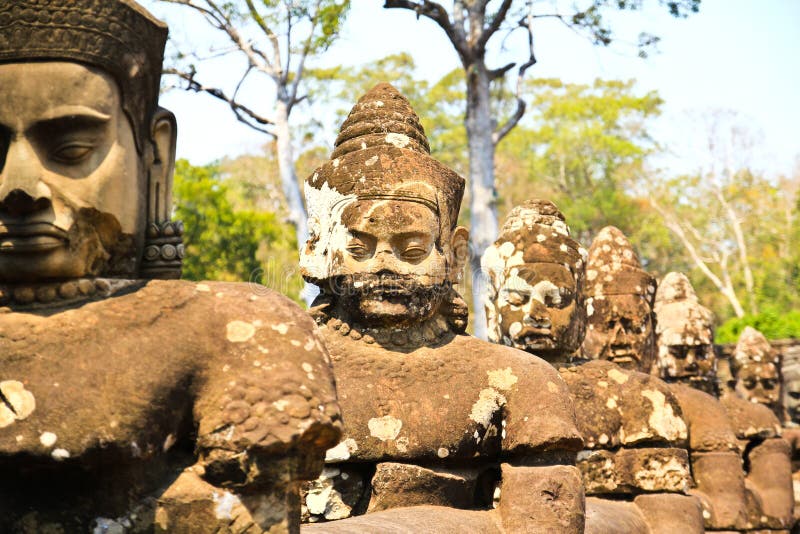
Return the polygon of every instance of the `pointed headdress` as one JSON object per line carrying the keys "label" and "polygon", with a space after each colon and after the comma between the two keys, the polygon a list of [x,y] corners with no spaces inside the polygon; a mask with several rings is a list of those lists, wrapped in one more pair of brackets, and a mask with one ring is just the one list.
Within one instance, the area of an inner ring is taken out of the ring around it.
{"label": "pointed headdress", "polygon": [[616,295],[637,295],[643,297],[652,305],[655,296],[656,286],[656,280],[642,268],[640,261],[628,239],[619,229],[613,226],[607,226],[600,231],[592,243],[589,249],[586,267],[586,276],[585,293],[587,297],[598,297]]}
{"label": "pointed headdress", "polygon": [[330,159],[305,180],[306,203],[309,217],[309,240],[301,256],[301,271],[306,280],[317,281],[328,279],[334,272],[330,256],[332,247],[342,239],[346,232],[341,223],[342,212],[351,203],[361,200],[397,200],[417,202],[430,208],[439,217],[440,237],[446,237],[456,225],[465,183],[462,177],[430,156],[429,144],[418,118],[407,99],[388,83],[380,83],[359,99],[343,123]]}

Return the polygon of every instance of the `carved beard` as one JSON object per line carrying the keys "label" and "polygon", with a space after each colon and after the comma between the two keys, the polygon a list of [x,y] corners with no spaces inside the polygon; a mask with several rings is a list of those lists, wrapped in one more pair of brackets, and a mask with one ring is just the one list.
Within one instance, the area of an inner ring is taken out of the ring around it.
{"label": "carved beard", "polygon": [[332,292],[337,296],[342,308],[350,315],[366,326],[388,326],[397,327],[408,326],[419,323],[431,317],[438,309],[450,289],[451,284],[447,282],[440,284],[428,285],[420,284],[414,277],[391,273],[382,275],[365,274],[339,275],[331,281]]}
{"label": "carved beard", "polygon": [[95,276],[124,277],[134,277],[136,273],[136,246],[132,235],[123,233],[117,218],[108,213],[104,213],[92,208],[80,208],[75,215],[75,221],[68,232],[70,247],[76,253],[84,253],[86,258],[86,275]]}

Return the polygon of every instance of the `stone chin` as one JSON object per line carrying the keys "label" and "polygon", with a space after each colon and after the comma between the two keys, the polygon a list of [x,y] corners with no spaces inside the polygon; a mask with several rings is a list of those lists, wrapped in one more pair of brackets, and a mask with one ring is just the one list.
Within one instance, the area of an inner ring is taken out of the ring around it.
{"label": "stone chin", "polygon": [[[74,212],[72,225],[66,232],[50,224],[34,223],[19,225],[10,233],[0,234],[0,282],[21,283],[99,276],[120,277],[131,277],[136,271],[138,246],[134,236],[122,232],[119,222],[114,215],[86,208]],[[26,233],[26,237],[19,236]]]}
{"label": "stone chin", "polygon": [[368,276],[349,277],[344,275],[336,280],[334,286],[343,309],[355,319],[366,326],[387,327],[405,327],[420,323],[432,317],[438,310],[449,286],[445,284],[437,285],[422,285],[409,280],[401,281],[394,279],[390,287],[383,287],[379,278]]}

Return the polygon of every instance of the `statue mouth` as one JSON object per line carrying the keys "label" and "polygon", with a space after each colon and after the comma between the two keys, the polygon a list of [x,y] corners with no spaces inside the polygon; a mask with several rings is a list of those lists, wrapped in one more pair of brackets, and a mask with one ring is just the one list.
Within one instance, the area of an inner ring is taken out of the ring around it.
{"label": "statue mouth", "polygon": [[613,348],[611,349],[610,360],[615,363],[633,363],[636,359],[635,355],[631,347],[627,346],[623,346],[625,347]]}
{"label": "statue mouth", "polygon": [[65,231],[49,223],[30,223],[26,224],[0,224],[0,253],[31,253],[47,251],[65,246],[68,242],[68,236]]}
{"label": "statue mouth", "polygon": [[516,337],[524,344],[533,348],[544,346],[549,347],[552,343],[552,336],[550,328],[534,327],[525,327]]}

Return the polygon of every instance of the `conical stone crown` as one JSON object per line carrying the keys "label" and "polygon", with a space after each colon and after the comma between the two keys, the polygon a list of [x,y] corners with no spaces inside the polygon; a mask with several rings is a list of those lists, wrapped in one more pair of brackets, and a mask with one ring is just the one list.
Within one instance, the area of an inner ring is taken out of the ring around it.
{"label": "conical stone crown", "polygon": [[734,363],[740,366],[749,362],[758,363],[773,363],[777,365],[779,362],[778,352],[773,350],[769,342],[761,332],[747,325],[740,335],[734,353]]}
{"label": "conical stone crown", "polygon": [[607,226],[599,232],[589,249],[586,270],[586,297],[598,297],[608,295],[621,295],[626,294],[645,296],[652,304],[656,289],[655,279],[642,268],[640,261],[627,237],[617,228],[613,226]]}
{"label": "conical stone crown", "polygon": [[343,124],[335,143],[331,158],[337,158],[354,151],[380,146],[392,146],[429,154],[430,148],[423,128],[409,102],[398,90],[388,83],[380,83],[360,98]]}
{"label": "conical stone crown", "polygon": [[713,344],[713,315],[710,310],[700,304],[694,289],[689,280],[683,273],[670,272],[664,278],[658,288],[655,299],[654,310],[657,319],[656,332],[660,339],[659,343],[665,345],[680,345],[692,340],[692,344]]}
{"label": "conical stone crown", "polygon": [[301,271],[305,279],[317,283],[335,274],[337,270],[331,251],[340,248],[347,232],[342,227],[342,214],[347,206],[359,201],[406,201],[419,203],[431,209],[438,217],[440,228],[438,239],[440,244],[450,238],[450,233],[456,226],[465,184],[465,179],[429,155],[429,145],[423,129],[408,100],[387,82],[374,87],[357,102],[342,126],[329,161],[317,169],[305,182],[305,191],[309,220],[309,239],[300,259]]}
{"label": "conical stone crown", "polygon": [[673,302],[682,301],[698,302],[698,298],[694,289],[688,278],[685,274],[677,272],[670,272],[664,278],[658,288],[655,300],[656,304],[665,304]]}

